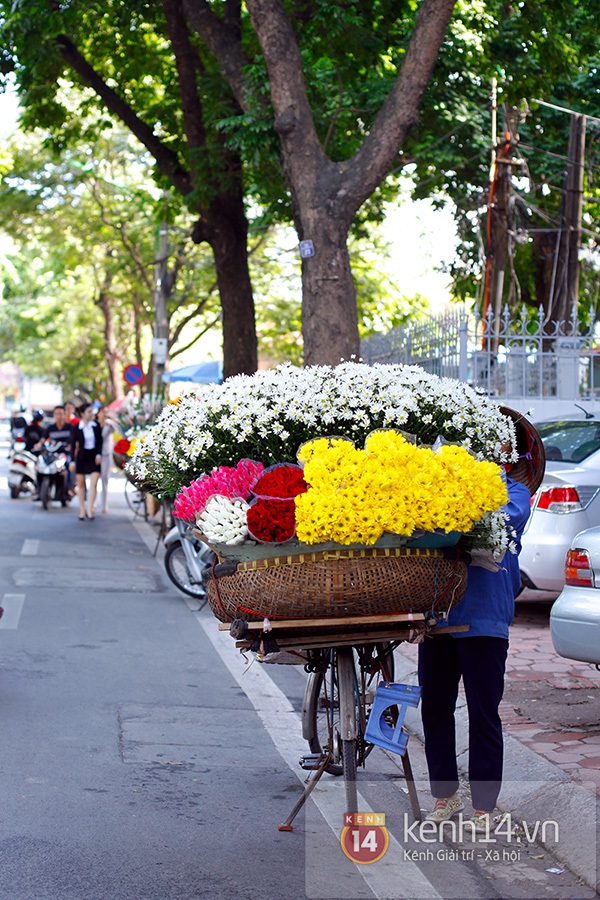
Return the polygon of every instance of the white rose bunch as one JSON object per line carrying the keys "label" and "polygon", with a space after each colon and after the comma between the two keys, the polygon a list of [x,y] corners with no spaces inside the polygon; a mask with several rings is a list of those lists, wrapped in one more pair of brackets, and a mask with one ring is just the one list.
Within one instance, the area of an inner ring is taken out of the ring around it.
{"label": "white rose bunch", "polygon": [[208,500],[203,512],[196,518],[196,525],[209,542],[222,543],[232,546],[243,543],[248,538],[248,532],[246,516],[248,505],[244,500],[237,498],[233,499],[222,495],[215,495]]}

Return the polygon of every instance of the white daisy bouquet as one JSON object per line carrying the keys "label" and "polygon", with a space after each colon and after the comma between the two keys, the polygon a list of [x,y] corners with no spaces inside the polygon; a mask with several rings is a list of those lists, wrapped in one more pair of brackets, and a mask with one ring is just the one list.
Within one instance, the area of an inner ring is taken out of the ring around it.
{"label": "white daisy bouquet", "polygon": [[[287,364],[249,376],[237,376],[207,388],[199,398],[189,394],[164,409],[154,425],[137,445],[127,468],[132,477],[171,497],[176,495],[181,517],[190,521],[204,513],[212,493],[218,496],[205,518],[214,523],[217,508],[224,515],[222,529],[233,542],[236,517],[240,522],[239,534],[246,538],[242,521],[245,502],[250,504],[251,516],[261,511],[260,502],[252,498],[250,481],[227,491],[225,483],[234,469],[239,480],[240,465],[247,479],[249,461],[262,469],[283,464],[298,464],[300,447],[319,438],[347,438],[361,452],[372,432],[388,429],[407,435],[420,446],[430,447],[436,443],[461,445],[476,460],[502,464],[517,459],[506,452],[506,447],[515,445],[514,423],[503,415],[495,402],[461,382],[428,374],[421,367],[347,362],[334,367],[320,366],[300,368]],[[295,503],[308,506],[310,492]],[[489,520],[497,533],[500,529],[497,516]],[[275,503],[267,500],[262,505],[272,513]],[[287,503],[286,510],[291,504],[277,493],[274,499]],[[281,524],[284,507],[280,502],[278,517]]]}

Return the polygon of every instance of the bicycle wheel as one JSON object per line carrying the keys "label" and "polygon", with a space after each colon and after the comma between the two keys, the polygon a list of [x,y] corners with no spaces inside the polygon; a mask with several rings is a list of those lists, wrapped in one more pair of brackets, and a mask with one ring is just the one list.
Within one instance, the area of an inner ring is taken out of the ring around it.
{"label": "bicycle wheel", "polygon": [[199,600],[205,600],[206,593],[203,585],[193,581],[190,575],[182,544],[178,541],[169,545],[165,553],[164,563],[167,574],[171,581],[183,592]]}
{"label": "bicycle wheel", "polygon": [[302,719],[303,725],[303,737],[307,740],[312,753],[320,754],[325,750],[331,751],[332,760],[325,770],[330,774],[338,777],[343,771],[340,748],[334,736],[339,733],[339,703],[336,667],[330,665],[326,672],[318,671],[310,673],[307,679],[304,696]]}
{"label": "bicycle wheel", "polygon": [[134,484],[128,480],[125,481],[125,497],[127,504],[131,510],[136,516],[144,518],[146,514],[145,493],[142,491]]}
{"label": "bicycle wheel", "polygon": [[[330,651],[334,664],[330,663],[326,671],[317,671],[309,674],[306,685],[302,713],[303,737],[307,740],[312,753],[319,754],[327,750],[331,755],[331,761],[325,770],[336,777],[344,773],[344,747],[341,736],[340,719],[340,707],[338,687],[338,668],[335,662],[335,651]],[[353,765],[350,756],[355,758],[354,771],[359,764],[363,765],[373,746],[362,738],[378,680],[393,681],[394,671],[393,651],[396,644],[381,643],[357,648],[358,659],[356,667],[352,659],[352,666],[360,673],[360,681],[354,674],[355,716],[360,726],[354,744],[345,746],[347,772]]]}
{"label": "bicycle wheel", "polygon": [[337,649],[336,657],[339,697],[339,720],[342,763],[346,795],[346,812],[358,812],[358,800],[356,780],[359,744],[364,726],[356,675],[353,647],[341,647]]}

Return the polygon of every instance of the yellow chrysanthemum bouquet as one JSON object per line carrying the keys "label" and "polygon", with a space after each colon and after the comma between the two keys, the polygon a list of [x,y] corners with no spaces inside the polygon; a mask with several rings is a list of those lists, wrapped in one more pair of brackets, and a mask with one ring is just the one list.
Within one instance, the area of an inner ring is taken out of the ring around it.
{"label": "yellow chrysanthemum bouquet", "polygon": [[500,467],[494,463],[476,460],[464,447],[443,444],[437,449],[416,445],[394,430],[378,430],[367,437],[364,449],[357,449],[353,442],[344,438],[320,438],[307,443],[300,449],[299,456],[308,490],[296,497],[296,528],[298,539],[308,544],[332,541],[342,544],[373,544],[386,533],[407,537],[419,532],[468,532],[485,514],[496,510],[507,501],[507,493]]}

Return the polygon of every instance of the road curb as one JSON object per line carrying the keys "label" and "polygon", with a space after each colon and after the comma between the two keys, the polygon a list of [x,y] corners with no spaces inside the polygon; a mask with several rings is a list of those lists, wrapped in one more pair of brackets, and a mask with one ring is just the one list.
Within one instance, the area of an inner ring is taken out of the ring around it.
{"label": "road curb", "polygon": [[[597,864],[599,839],[600,799],[595,792],[574,780],[563,770],[524,745],[511,735],[505,735],[505,754],[504,783],[498,804],[499,809],[527,822],[544,821],[552,817],[560,821],[559,840],[536,838],[537,842],[555,856],[573,873],[596,891],[600,889]],[[467,778],[467,746],[468,724],[466,707],[464,703],[456,708],[458,769],[463,777]],[[417,684],[417,671],[414,662],[396,652],[395,659],[395,678],[399,683]],[[424,737],[419,709],[408,709],[405,720],[406,727],[423,745]],[[594,851],[590,853],[590,842],[594,844]]]}

